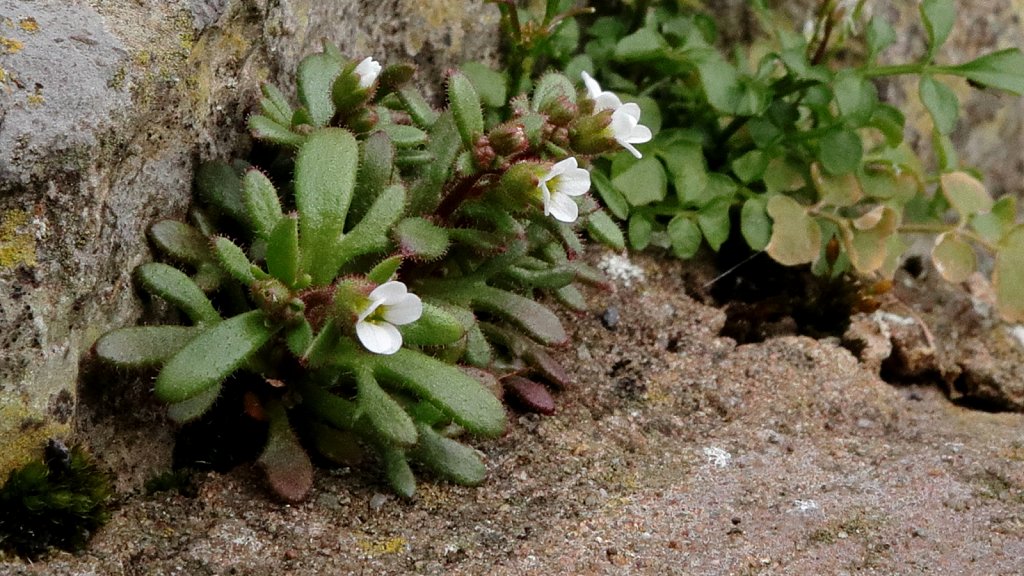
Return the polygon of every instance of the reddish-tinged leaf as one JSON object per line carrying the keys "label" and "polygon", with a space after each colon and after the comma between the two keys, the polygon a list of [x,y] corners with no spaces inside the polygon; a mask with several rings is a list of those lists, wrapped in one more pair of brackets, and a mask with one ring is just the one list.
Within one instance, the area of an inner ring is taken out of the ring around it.
{"label": "reddish-tinged leaf", "polygon": [[518,376],[508,376],[502,380],[507,394],[529,411],[551,415],[555,410],[555,403],[554,399],[546,387],[534,381]]}

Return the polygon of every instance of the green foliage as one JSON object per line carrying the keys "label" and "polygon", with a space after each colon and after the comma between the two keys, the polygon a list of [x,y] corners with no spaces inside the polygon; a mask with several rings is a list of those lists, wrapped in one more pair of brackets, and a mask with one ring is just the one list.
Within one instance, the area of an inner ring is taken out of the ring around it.
{"label": "green foliage", "polygon": [[[259,113],[249,119],[253,136],[276,148],[278,155],[260,169],[244,163],[206,163],[198,169],[192,223],[157,222],[149,237],[168,262],[143,264],[136,273],[140,288],[182,310],[187,326],[139,326],[112,331],[96,341],[96,354],[119,367],[156,368],[155,392],[178,423],[202,418],[223,397],[245,398],[244,413],[268,423],[265,448],[259,458],[272,489],[286,501],[301,501],[312,485],[313,469],[307,448],[337,461],[363,447],[376,454],[389,484],[408,497],[415,491],[412,463],[459,484],[478,484],[487,469],[478,453],[456,436],[495,437],[505,430],[505,411],[493,387],[498,375],[514,373],[565,386],[570,377],[543,349],[569,340],[558,316],[536,298],[545,292],[581,308],[583,299],[574,282],[603,280],[598,272],[572,258],[583,248],[572,227],[578,221],[604,240],[620,246],[625,242],[617,225],[583,194],[589,187],[588,156],[573,148],[570,133],[597,154],[619,147],[606,133],[609,115],[576,106],[576,88],[566,76],[548,74],[531,99],[524,94],[510,104],[505,77],[476,64],[447,78],[447,111],[434,110],[410,82],[413,69],[405,64],[382,68],[370,59],[350,62],[332,46],[300,63],[297,80],[298,106],[272,86],[264,87]],[[519,111],[498,120],[497,109]]]}
{"label": "green foliage", "polygon": [[[958,283],[977,269],[975,249],[983,248],[996,254],[996,281],[1001,311],[1007,319],[1021,318],[1024,294],[1006,279],[1015,276],[1004,253],[1017,254],[1017,208],[1007,198],[995,203],[981,181],[960,166],[949,136],[957,125],[960,103],[946,80],[960,76],[976,87],[1024,94],[1024,55],[1017,47],[986,54],[966,63],[946,63],[940,50],[957,22],[954,0],[923,0],[919,7],[927,47],[914,62],[882,66],[878,56],[897,39],[897,32],[880,16],[863,23],[862,3],[824,2],[805,34],[794,33],[792,25],[762,2],[748,3],[764,34],[745,46],[723,48],[714,17],[695,2],[602,3],[595,17],[584,19],[576,52],[569,55],[510,37],[512,59],[531,50],[532,57],[580,74],[587,71],[623,102],[640,102],[642,123],[652,128],[653,140],[638,147],[642,157],[621,153],[594,160],[593,182],[608,213],[626,222],[629,245],[636,250],[651,246],[669,249],[680,258],[693,257],[703,246],[717,252],[727,238],[738,233],[753,252],[762,250],[785,265],[813,264],[815,270],[835,275],[849,273],[885,277],[895,273],[908,234],[936,234],[933,261],[946,279]],[[915,74],[919,79],[918,96],[931,118],[938,173],[929,173],[904,141],[905,117],[895,108],[880,101],[876,78]],[[616,236],[591,225],[592,236],[613,246],[621,245]],[[561,5],[563,18],[577,15]]]}
{"label": "green foliage", "polygon": [[109,477],[80,446],[75,446],[69,450],[60,442],[51,440],[46,448],[45,459],[31,462],[11,472],[0,490],[0,548],[31,559],[37,558],[53,547],[74,551],[81,549],[91,535],[109,519],[109,509],[112,490]]}

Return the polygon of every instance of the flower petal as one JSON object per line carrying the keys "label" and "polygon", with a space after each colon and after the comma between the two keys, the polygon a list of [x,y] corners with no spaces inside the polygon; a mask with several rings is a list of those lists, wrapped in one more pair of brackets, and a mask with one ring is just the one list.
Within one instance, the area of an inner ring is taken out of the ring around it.
{"label": "flower petal", "polygon": [[395,325],[401,325],[408,324],[417,320],[421,317],[423,309],[422,300],[414,294],[407,294],[384,309],[383,318],[388,322]]}
{"label": "flower petal", "polygon": [[570,196],[556,193],[552,196],[550,204],[546,207],[552,217],[559,221],[569,223],[573,222],[577,219],[579,210],[578,206]]}
{"label": "flower petal", "polygon": [[603,92],[594,98],[595,104],[595,113],[608,109],[615,110],[619,108],[623,105],[618,96],[611,92]]}
{"label": "flower petal", "polygon": [[365,308],[359,313],[357,318],[357,322],[361,322],[372,314],[381,306],[385,303],[383,299],[374,300],[370,299]]}
{"label": "flower petal", "polygon": [[652,138],[652,131],[647,127],[639,124],[634,127],[627,138],[630,143],[644,143],[649,142]]}
{"label": "flower petal", "polygon": [[358,86],[362,89],[366,89],[373,85],[382,70],[382,66],[371,57],[367,57],[358,64],[354,71],[359,78]]}
{"label": "flower petal", "polygon": [[371,352],[379,354],[392,354],[396,352],[401,348],[402,342],[402,338],[401,334],[395,326],[385,322],[369,322],[364,321],[356,323],[356,333],[361,343]]}
{"label": "flower petal", "polygon": [[540,189],[542,196],[542,200],[544,211],[545,216],[550,215],[550,207],[551,203],[552,195],[545,181],[542,181],[538,187]]}
{"label": "flower petal", "polygon": [[590,189],[591,183],[590,173],[586,170],[581,168],[574,168],[561,176],[557,182],[557,193],[572,196],[577,196],[585,194]]}
{"label": "flower petal", "polygon": [[390,281],[376,287],[369,295],[369,298],[374,301],[378,300],[389,305],[397,301],[408,293],[407,287],[403,282],[397,281]]}
{"label": "flower petal", "polygon": [[642,153],[637,149],[630,143],[622,140],[618,140],[619,144],[623,146],[627,150],[638,159],[642,158]]}
{"label": "flower petal", "polygon": [[635,123],[639,123],[641,116],[641,110],[638,104],[631,102],[622,105],[616,112],[627,115],[635,119]]}
{"label": "flower petal", "polygon": [[602,91],[598,82],[585,71],[582,71],[581,75],[589,96],[594,100]]}

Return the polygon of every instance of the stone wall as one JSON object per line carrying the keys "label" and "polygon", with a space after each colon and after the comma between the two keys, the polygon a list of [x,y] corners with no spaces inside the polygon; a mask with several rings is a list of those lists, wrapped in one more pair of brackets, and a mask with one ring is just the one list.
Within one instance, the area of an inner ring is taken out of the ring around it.
{"label": "stone wall", "polygon": [[[181,217],[189,202],[193,166],[200,159],[229,157],[247,146],[243,123],[257,100],[259,83],[268,80],[286,88],[300,57],[319,49],[322,38],[335,43],[352,58],[374,55],[381,61],[411,60],[420,65],[422,78],[436,78],[463,59],[492,56],[496,48],[498,12],[495,6],[472,0],[381,0],[41,0],[0,0],[0,479],[13,466],[38,450],[45,438],[74,435],[80,362],[96,338],[108,329],[133,323],[143,311],[131,282],[131,269],[150,258],[144,234],[147,226],[158,218]],[[148,383],[139,382],[138,393],[127,397],[104,389],[90,391],[96,403],[88,416],[88,441],[105,445],[117,438],[146,441],[167,436],[167,428],[151,425],[161,410],[148,401]],[[128,414],[128,430],[110,430],[96,423],[120,411]],[[149,456],[153,467],[167,459],[158,452]]]}

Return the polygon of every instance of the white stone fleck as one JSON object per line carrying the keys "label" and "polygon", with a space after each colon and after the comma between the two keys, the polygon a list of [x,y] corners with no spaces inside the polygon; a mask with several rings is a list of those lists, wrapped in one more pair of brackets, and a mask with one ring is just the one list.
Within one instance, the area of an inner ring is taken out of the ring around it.
{"label": "white stone fleck", "polygon": [[795,511],[801,513],[805,513],[820,510],[820,506],[816,501],[812,500],[795,500],[794,503]]}
{"label": "white stone fleck", "polygon": [[626,254],[606,253],[600,260],[597,266],[611,278],[620,282],[626,287],[632,286],[633,282],[646,282],[646,275],[643,268],[631,262]]}
{"label": "white stone fleck", "polygon": [[708,458],[710,463],[719,468],[724,468],[728,466],[733,456],[727,451],[719,447],[705,447],[703,450],[704,455]]}
{"label": "white stone fleck", "polygon": [[1024,325],[1018,325],[1008,329],[1010,333],[1017,341],[1024,348]]}

